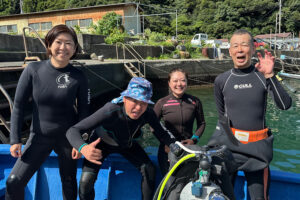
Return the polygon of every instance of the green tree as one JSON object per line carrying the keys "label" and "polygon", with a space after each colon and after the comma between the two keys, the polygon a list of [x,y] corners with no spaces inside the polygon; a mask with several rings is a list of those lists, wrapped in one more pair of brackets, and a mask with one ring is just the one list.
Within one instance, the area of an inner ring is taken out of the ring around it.
{"label": "green tree", "polygon": [[[175,35],[176,29],[176,21],[175,12],[177,9],[178,19],[178,34],[187,35],[193,35],[196,33],[207,33],[210,38],[216,38],[227,37],[233,33],[236,29],[243,28],[251,31],[254,35],[259,34],[265,34],[271,31],[275,33],[276,16],[279,11],[279,0],[141,0],[139,5],[142,9],[142,14],[148,15],[153,14],[169,13],[170,14],[155,16],[148,16],[144,18],[145,22],[143,25],[144,29],[149,28],[153,31],[162,33],[168,35]],[[24,13],[48,11],[53,10],[73,8],[130,2],[130,0],[38,0],[23,0],[23,9]],[[282,6],[281,32],[293,32],[298,34],[300,27],[300,0],[283,0]],[[19,0],[0,0],[0,15],[8,15],[20,13]],[[103,28],[98,27],[93,31],[99,30],[99,32],[109,35],[112,31],[104,31],[108,29],[112,30],[107,23],[101,22],[100,26],[104,25]]]}
{"label": "green tree", "polygon": [[0,15],[4,15],[19,14],[20,12],[20,8],[19,1],[5,0],[1,0],[0,3]]}
{"label": "green tree", "polygon": [[120,15],[118,15],[114,12],[110,12],[103,16],[103,18],[96,23],[91,26],[92,29],[92,33],[102,35],[108,36],[109,35],[113,32],[115,28],[121,28],[122,24],[122,19]]}

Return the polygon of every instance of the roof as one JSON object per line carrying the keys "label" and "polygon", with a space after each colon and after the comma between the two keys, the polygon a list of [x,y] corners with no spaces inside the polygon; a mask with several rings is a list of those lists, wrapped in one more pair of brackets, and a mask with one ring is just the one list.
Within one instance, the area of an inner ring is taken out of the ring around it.
{"label": "roof", "polygon": [[[137,3],[130,2],[128,3],[122,3],[114,4],[102,5],[92,6],[76,8],[64,9],[48,11],[38,12],[28,13],[18,14],[14,14],[10,15],[0,16],[0,20],[2,18],[19,17],[24,16],[37,15],[49,13],[58,13],[60,12],[71,11],[86,10],[98,8],[112,7],[123,6],[137,6]],[[143,10],[140,7],[138,8],[141,10]]]}
{"label": "roof", "polygon": [[292,33],[290,32],[286,33],[282,33],[272,34],[268,34],[256,35],[254,38],[266,39],[267,37],[267,39],[271,37],[272,38],[278,37],[279,38],[287,38],[292,36]]}
{"label": "roof", "polygon": [[229,42],[229,40],[227,39],[216,39],[219,40],[222,42]]}

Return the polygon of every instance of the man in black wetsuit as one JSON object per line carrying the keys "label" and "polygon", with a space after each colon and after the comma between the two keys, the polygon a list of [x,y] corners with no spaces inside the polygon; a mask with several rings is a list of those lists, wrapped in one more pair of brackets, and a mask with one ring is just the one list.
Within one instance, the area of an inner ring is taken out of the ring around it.
{"label": "man in black wetsuit", "polygon": [[[134,139],[139,137],[141,127],[147,123],[154,129],[154,134],[159,140],[168,146],[176,141],[172,137],[161,125],[153,110],[148,108],[148,104],[154,104],[151,100],[152,92],[152,86],[150,82],[140,77],[136,77],[131,80],[126,90],[120,94],[121,96],[109,102],[89,117],[76,124],[68,130],[67,137],[73,147],[74,147],[85,156],[79,189],[79,195],[81,200],[94,199],[95,197],[94,184],[103,161],[110,153],[119,153],[132,163],[135,167],[139,169],[142,175],[142,194],[143,198],[148,200],[152,199],[155,183],[155,168],[145,151]],[[87,131],[96,129],[90,138],[90,144],[86,144],[80,136]]]}
{"label": "man in black wetsuit", "polygon": [[277,106],[284,111],[289,108],[292,102],[290,97],[280,84],[274,75],[274,58],[271,53],[265,50],[265,54],[264,58],[260,53],[257,53],[259,61],[255,66],[251,63],[251,57],[255,54],[255,49],[252,36],[247,30],[236,30],[231,38],[229,51],[234,64],[234,68],[216,77],[214,90],[216,103],[219,116],[219,121],[216,130],[208,145],[225,144],[233,153],[235,160],[238,164],[238,169],[244,171],[248,185],[248,189],[251,199],[255,200],[268,199],[269,173],[269,164],[272,160],[273,144],[273,136],[267,127],[265,121],[265,117],[267,102],[267,94],[270,93]]}

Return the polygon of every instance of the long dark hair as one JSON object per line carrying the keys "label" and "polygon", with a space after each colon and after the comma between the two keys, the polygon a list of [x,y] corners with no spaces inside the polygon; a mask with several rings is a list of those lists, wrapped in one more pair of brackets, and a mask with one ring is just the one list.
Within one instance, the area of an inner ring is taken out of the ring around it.
{"label": "long dark hair", "polygon": [[65,33],[70,34],[72,38],[76,48],[75,52],[71,58],[71,59],[75,58],[79,48],[78,41],[76,33],[73,28],[67,26],[63,24],[61,24],[53,27],[47,34],[45,38],[45,44],[47,48],[47,56],[50,56],[51,54],[51,53],[50,49],[49,49],[56,38],[57,36],[63,33]]}

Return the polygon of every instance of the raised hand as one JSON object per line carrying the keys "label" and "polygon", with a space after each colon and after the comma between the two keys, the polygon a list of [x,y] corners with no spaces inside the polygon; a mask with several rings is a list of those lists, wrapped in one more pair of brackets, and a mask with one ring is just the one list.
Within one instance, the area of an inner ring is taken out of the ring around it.
{"label": "raised hand", "polygon": [[96,148],[96,147],[99,143],[101,139],[99,137],[98,139],[91,143],[82,147],[81,152],[87,160],[93,163],[100,165],[103,164],[99,161],[102,157],[102,152],[101,150]]}
{"label": "raised hand", "polygon": [[81,158],[82,154],[74,148],[72,150],[72,159],[77,159]]}
{"label": "raised hand", "polygon": [[11,145],[10,150],[12,156],[16,158],[19,157],[21,157],[22,153],[21,151],[22,145],[21,143],[17,143],[19,144],[15,144]]}
{"label": "raised hand", "polygon": [[273,76],[274,76],[273,67],[274,69],[275,58],[272,54],[265,49],[264,51],[265,55],[264,58],[258,51],[257,55],[259,60],[259,62],[255,64],[255,66],[257,69],[259,71],[264,74],[265,78],[269,78]]}

